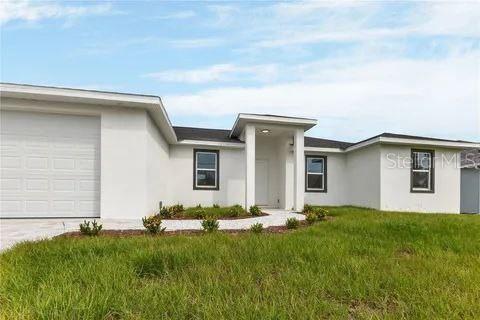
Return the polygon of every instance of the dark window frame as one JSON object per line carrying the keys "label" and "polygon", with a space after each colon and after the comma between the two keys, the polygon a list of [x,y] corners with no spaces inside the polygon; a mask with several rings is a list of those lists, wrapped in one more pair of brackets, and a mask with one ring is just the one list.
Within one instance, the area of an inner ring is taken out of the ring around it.
{"label": "dark window frame", "polygon": [[[219,150],[209,149],[193,149],[193,190],[208,190],[210,191],[215,190],[219,190],[220,188],[219,182],[220,168],[220,155]],[[207,186],[201,187],[197,186],[197,153],[214,153],[216,156],[216,168],[215,172],[216,176],[215,182],[216,180],[215,186]]]}
{"label": "dark window frame", "polygon": [[[427,193],[431,194],[435,193],[435,151],[430,149],[411,149],[411,156],[410,179],[410,192],[413,193]],[[415,153],[429,153],[431,158],[430,169],[430,189],[426,190],[427,189],[423,190],[418,188],[414,188],[413,184],[414,164],[414,157]]]}
{"label": "dark window frame", "polygon": [[[327,193],[328,191],[328,178],[327,180],[328,174],[327,156],[321,155],[306,155],[305,158],[305,192],[312,193]],[[309,189],[308,186],[308,159],[313,159],[322,159],[323,161],[323,189],[321,190]]]}

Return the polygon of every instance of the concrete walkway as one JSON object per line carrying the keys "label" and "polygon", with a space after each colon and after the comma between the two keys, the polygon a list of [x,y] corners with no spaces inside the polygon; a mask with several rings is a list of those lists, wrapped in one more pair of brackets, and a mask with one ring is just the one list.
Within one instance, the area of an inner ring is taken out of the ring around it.
{"label": "concrete walkway", "polygon": [[[33,241],[52,237],[66,232],[79,231],[79,225],[85,219],[0,219],[0,250],[4,250],[11,247],[17,243],[24,241]],[[304,215],[283,210],[275,209],[261,209],[268,214],[268,216],[231,220],[219,220],[220,225],[220,229],[226,230],[233,229],[248,229],[253,223],[262,223],[264,227],[277,226],[284,225],[288,217],[294,217],[300,220],[305,220]],[[120,230],[143,229],[142,221],[139,219],[98,219],[103,226],[103,230]],[[168,230],[181,230],[202,229],[200,220],[165,220],[161,223]]]}

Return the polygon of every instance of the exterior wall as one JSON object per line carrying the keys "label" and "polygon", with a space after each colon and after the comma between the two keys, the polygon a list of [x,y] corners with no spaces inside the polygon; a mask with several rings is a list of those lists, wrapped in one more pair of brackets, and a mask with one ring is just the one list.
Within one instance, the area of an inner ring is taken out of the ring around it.
{"label": "exterior wall", "polygon": [[346,171],[348,179],[347,184],[348,184],[347,188],[348,202],[350,205],[380,209],[380,146],[376,145],[352,151],[347,154],[346,163]]}
{"label": "exterior wall", "polygon": [[[407,146],[381,145],[381,204],[380,208],[383,210],[425,212],[452,213],[460,213],[460,180],[459,157],[456,157],[456,152],[445,149],[435,149],[435,172],[434,193],[410,193],[410,166],[409,162],[412,146]],[[447,160],[454,159],[453,161],[442,161],[443,158]],[[395,160],[400,158],[400,162]]]}
{"label": "exterior wall", "polygon": [[146,114],[144,110],[115,109],[102,111],[101,120],[101,218],[139,218],[147,213],[146,198],[146,128]]}
{"label": "exterior wall", "polygon": [[168,202],[169,197],[168,189],[169,183],[171,179],[169,179],[170,171],[169,145],[160,133],[152,119],[148,115],[146,125],[146,133],[147,137],[146,152],[146,202],[148,212],[153,213],[159,211],[159,201]]}
{"label": "exterior wall", "polygon": [[[245,158],[244,149],[235,149],[211,147],[172,145],[170,147],[170,168],[171,176],[168,184],[169,192],[169,204],[181,203],[185,206],[193,206],[200,204],[203,206],[209,206],[216,204],[223,206],[238,204],[242,205],[245,201]],[[220,166],[219,171],[219,190],[193,190],[193,168],[194,164],[193,153],[193,148],[219,150],[219,162]]]}
{"label": "exterior wall", "polygon": [[480,213],[480,169],[469,168],[461,169],[461,209],[460,207],[462,213]]}
{"label": "exterior wall", "polygon": [[346,205],[350,204],[348,197],[347,156],[342,153],[330,153],[306,152],[305,155],[322,156],[327,156],[327,192],[305,192],[305,204],[320,205],[333,206]]}

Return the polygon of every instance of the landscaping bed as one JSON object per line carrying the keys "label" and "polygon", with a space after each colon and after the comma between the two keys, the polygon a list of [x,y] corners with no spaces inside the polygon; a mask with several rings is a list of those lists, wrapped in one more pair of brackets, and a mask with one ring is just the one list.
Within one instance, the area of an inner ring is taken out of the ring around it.
{"label": "landscaping bed", "polygon": [[[149,236],[158,237],[180,235],[201,235],[206,234],[204,230],[193,229],[181,230],[171,230],[156,234],[152,235],[147,231],[143,229],[133,229],[131,230],[103,230],[99,233],[98,237],[118,237],[141,236]],[[290,232],[295,229],[289,229],[285,226],[272,226],[270,227],[263,228],[263,233],[281,233]],[[85,235],[78,231],[72,232],[67,232],[55,237],[83,238],[88,238],[89,236]],[[221,230],[215,231],[220,233],[235,234],[242,234],[252,232],[248,229],[230,229],[226,230]],[[298,228],[306,227],[307,223],[304,221],[299,221]]]}
{"label": "landscaping bed", "polygon": [[254,214],[252,210],[246,211],[242,206],[238,205],[226,207],[221,207],[217,206],[211,207],[204,207],[200,206],[185,208],[181,205],[173,205],[175,206],[165,207],[160,211],[161,220],[186,220],[195,219],[200,220],[208,217],[225,220],[249,218],[268,215],[259,208],[254,205]]}

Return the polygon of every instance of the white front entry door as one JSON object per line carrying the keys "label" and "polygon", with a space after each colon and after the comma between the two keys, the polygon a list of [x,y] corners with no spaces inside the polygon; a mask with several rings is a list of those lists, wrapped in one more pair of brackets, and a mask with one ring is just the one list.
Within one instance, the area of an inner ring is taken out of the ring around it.
{"label": "white front entry door", "polygon": [[1,119],[0,138],[1,144],[0,203],[0,218],[72,217],[98,217],[100,213],[100,118],[96,117],[28,112],[1,111]]}
{"label": "white front entry door", "polygon": [[255,178],[255,204],[264,206],[269,204],[268,201],[268,160],[262,160],[256,159]]}

